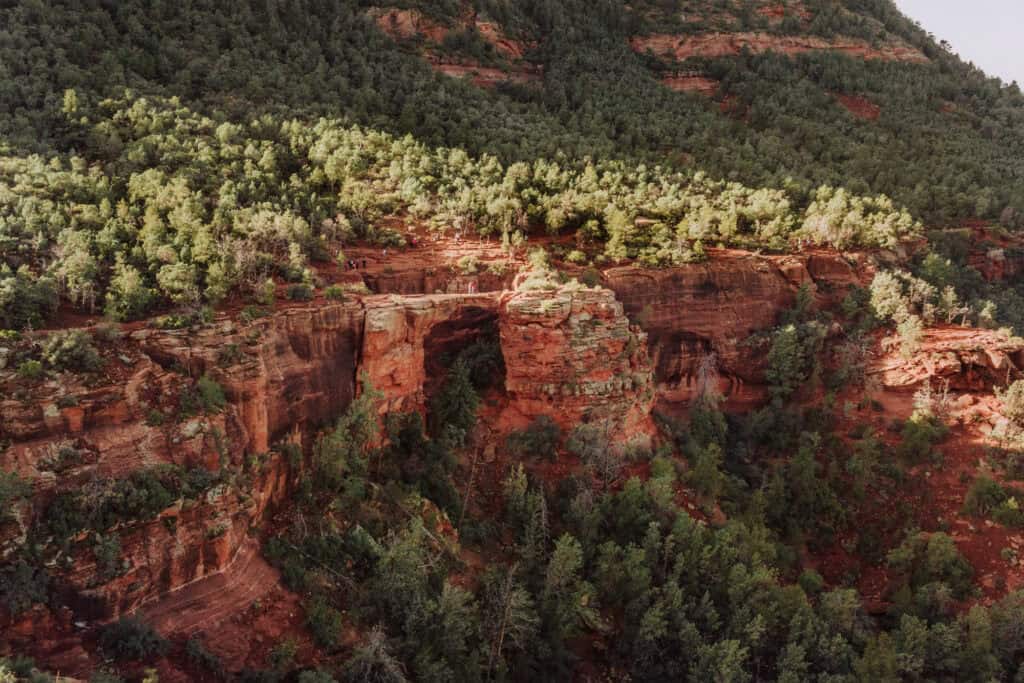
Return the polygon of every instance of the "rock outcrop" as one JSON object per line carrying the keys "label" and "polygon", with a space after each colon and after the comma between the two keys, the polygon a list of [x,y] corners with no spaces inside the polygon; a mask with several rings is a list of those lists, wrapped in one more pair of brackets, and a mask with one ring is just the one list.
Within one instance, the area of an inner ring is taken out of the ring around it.
{"label": "rock outcrop", "polygon": [[609,269],[605,274],[606,283],[623,304],[627,314],[645,330],[660,392],[675,401],[685,401],[696,388],[696,371],[705,356],[713,356],[722,379],[722,394],[740,401],[756,401],[763,397],[758,387],[763,381],[764,357],[762,349],[742,343],[753,334],[774,327],[781,312],[793,305],[800,285],[808,285],[822,306],[831,306],[843,299],[851,286],[866,284],[870,267],[864,262],[826,253],[767,258],[743,252],[722,252],[705,262],[667,269],[654,270],[631,267]]}
{"label": "rock outcrop", "polygon": [[929,62],[928,58],[917,49],[903,43],[893,43],[875,47],[863,40],[841,37],[830,40],[813,36],[790,36],[753,32],[738,32],[734,33],[709,33],[684,36],[668,34],[655,34],[633,37],[630,42],[634,51],[641,53],[651,52],[657,56],[680,61],[695,57],[711,58],[738,55],[744,50],[756,53],[771,51],[790,55],[816,51],[835,51],[859,58],[907,62],[924,64]]}
{"label": "rock outcrop", "polygon": [[511,293],[503,300],[500,319],[502,349],[506,367],[506,389],[511,410],[529,420],[546,414],[567,431],[582,422],[599,421],[613,424],[618,440],[653,434],[649,414],[655,398],[652,372],[646,349],[646,335],[627,319],[622,305],[609,289],[580,287],[573,284],[553,291],[543,290]]}
{"label": "rock outcrop", "polygon": [[487,333],[488,324],[497,319],[499,294],[479,294],[475,295],[436,295],[401,297],[391,296],[374,296],[365,298],[365,313],[364,340],[360,372],[383,397],[381,412],[419,410],[425,406],[427,379],[429,363],[439,364],[444,354],[458,351]]}
{"label": "rock outcrop", "polygon": [[1003,386],[1021,377],[1024,366],[1024,340],[989,330],[945,326],[930,328],[924,331],[919,349],[908,357],[900,354],[897,339],[883,340],[882,346],[888,351],[873,358],[867,369],[869,376],[878,376],[884,389],[896,392],[912,392],[929,382],[947,384],[950,390],[992,393],[993,386]]}

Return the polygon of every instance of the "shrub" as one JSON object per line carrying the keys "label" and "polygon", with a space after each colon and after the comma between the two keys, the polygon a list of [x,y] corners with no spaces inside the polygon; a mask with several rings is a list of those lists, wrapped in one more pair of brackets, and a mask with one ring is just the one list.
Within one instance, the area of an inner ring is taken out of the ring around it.
{"label": "shrub", "polygon": [[438,436],[445,435],[446,431],[452,437],[454,445],[462,445],[470,431],[476,423],[476,412],[479,405],[479,398],[471,380],[471,370],[467,363],[460,358],[450,368],[444,384],[433,400],[431,406],[431,415],[434,434]]}
{"label": "shrub", "polygon": [[12,517],[14,502],[24,499],[31,494],[32,490],[31,484],[14,473],[10,473],[0,470],[0,524]]}
{"label": "shrub", "polygon": [[258,287],[255,293],[255,299],[258,304],[265,306],[273,306],[276,300],[276,284],[273,279],[268,278]]}
{"label": "shrub", "polygon": [[231,343],[221,348],[218,353],[217,362],[220,367],[228,367],[237,364],[244,356],[238,344]]}
{"label": "shrub", "polygon": [[42,356],[45,363],[58,370],[79,371],[89,372],[97,370],[100,366],[102,361],[92,342],[92,337],[83,331],[79,330],[70,330],[51,334],[47,339],[43,347]]}
{"label": "shrub", "polygon": [[194,636],[187,641],[185,651],[188,658],[193,664],[206,670],[213,674],[217,678],[224,678],[224,667],[222,662],[218,656],[209,651],[198,637]]}
{"label": "shrub", "polygon": [[1007,495],[999,484],[989,477],[979,476],[974,481],[965,498],[963,509],[966,514],[982,517],[990,515],[996,509],[1007,499]]}
{"label": "shrub", "polygon": [[101,535],[97,537],[94,549],[97,567],[97,574],[101,580],[108,581],[120,575],[122,566],[121,558],[122,548],[119,537],[115,532],[105,536]]}
{"label": "shrub", "polygon": [[1024,380],[1017,380],[1005,390],[1001,392],[997,392],[997,396],[1002,403],[1003,407],[1003,412],[1006,417],[1019,427],[1024,427]]}
{"label": "shrub", "polygon": [[105,313],[109,318],[119,321],[127,321],[142,318],[151,310],[158,298],[157,292],[146,285],[141,274],[133,267],[125,263],[119,255],[106,296]]}
{"label": "shrub", "polygon": [[945,425],[935,419],[929,418],[922,419],[909,419],[904,423],[901,433],[901,441],[896,450],[898,456],[906,462],[913,464],[919,464],[924,462],[932,455],[932,446],[944,439],[948,431]]}
{"label": "shrub", "polygon": [[534,419],[528,427],[522,430],[514,432],[509,435],[507,443],[510,450],[519,457],[545,457],[554,459],[561,437],[561,430],[551,417],[543,415]]}
{"label": "shrub", "polygon": [[288,638],[276,645],[268,655],[267,663],[272,669],[280,671],[290,668],[294,662],[298,647],[294,639]]}
{"label": "shrub", "polygon": [[0,328],[21,329],[27,327],[38,327],[56,311],[59,303],[57,289],[53,280],[47,277],[37,278],[24,266],[16,272],[12,272],[6,265],[0,264]]}
{"label": "shrub", "polygon": [[817,595],[823,590],[825,583],[823,577],[816,571],[812,569],[807,569],[802,572],[799,577],[798,582],[807,595]]}
{"label": "shrub", "polygon": [[600,271],[592,267],[583,270],[578,279],[581,283],[589,287],[596,287],[600,285],[602,277]]}
{"label": "shrub", "polygon": [[463,275],[470,275],[478,273],[479,261],[475,255],[467,255],[458,259],[457,266]]}
{"label": "shrub", "polygon": [[344,289],[338,285],[331,285],[324,289],[323,293],[326,299],[334,301],[344,301],[345,297]]}
{"label": "shrub", "polygon": [[41,362],[34,360],[27,360],[19,364],[17,371],[18,376],[22,379],[29,380],[36,380],[42,378],[44,374],[43,366]]}
{"label": "shrub", "polygon": [[321,599],[316,599],[307,606],[307,624],[318,645],[328,650],[332,650],[338,647],[343,623],[343,618],[340,612]]}
{"label": "shrub", "polygon": [[288,286],[287,292],[286,294],[288,299],[292,301],[307,301],[312,300],[314,295],[313,290],[308,284],[302,283],[295,283]]}
{"label": "shrub", "polygon": [[922,323],[920,318],[915,315],[910,315],[898,324],[897,329],[900,342],[900,352],[902,357],[906,359],[910,359],[920,350],[923,333]]}
{"label": "shrub", "polygon": [[134,617],[124,617],[102,629],[99,640],[101,648],[106,655],[117,660],[123,660],[142,661],[150,657],[163,654],[167,649],[168,643],[162,638],[148,625]]}
{"label": "shrub", "polygon": [[123,332],[120,325],[115,323],[111,324],[104,324],[98,325],[95,329],[95,336],[101,341],[110,344],[114,344],[121,340],[123,336]]}
{"label": "shrub", "polygon": [[579,250],[574,249],[567,254],[565,258],[566,261],[575,264],[580,264],[585,263],[587,259],[586,254]]}
{"label": "shrub", "polygon": [[34,604],[44,602],[47,598],[50,579],[45,569],[32,565],[20,559],[0,568],[0,598],[12,615],[17,616],[24,612]]}
{"label": "shrub", "polygon": [[207,413],[215,413],[224,408],[227,403],[222,387],[208,375],[204,374],[198,381],[196,387],[200,407]]}
{"label": "shrub", "polygon": [[202,469],[186,470],[172,465],[163,465],[136,471],[128,478],[100,480],[57,496],[46,510],[45,523],[49,532],[59,539],[69,538],[82,530],[89,529],[102,532],[119,523],[128,523],[154,519],[161,512],[180,498],[195,499],[218,482],[214,474]]}
{"label": "shrub", "polygon": [[1017,497],[1008,494],[1007,499],[1002,502],[996,509],[993,514],[993,520],[1001,525],[1013,528],[1024,528],[1024,510],[1022,510]]}
{"label": "shrub", "polygon": [[252,305],[247,305],[242,310],[239,317],[240,321],[244,324],[248,324],[257,319],[265,317],[270,314],[266,309]]}

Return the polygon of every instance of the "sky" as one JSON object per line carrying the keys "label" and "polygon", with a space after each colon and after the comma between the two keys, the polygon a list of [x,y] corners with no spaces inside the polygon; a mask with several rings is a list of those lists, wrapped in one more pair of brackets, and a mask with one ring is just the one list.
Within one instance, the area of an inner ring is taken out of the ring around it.
{"label": "sky", "polygon": [[896,0],[896,4],[904,14],[917,21],[938,40],[947,40],[963,60],[972,62],[991,76],[998,76],[1008,83],[1015,80],[1024,88],[1024,51],[1020,44],[1024,27],[1024,0]]}

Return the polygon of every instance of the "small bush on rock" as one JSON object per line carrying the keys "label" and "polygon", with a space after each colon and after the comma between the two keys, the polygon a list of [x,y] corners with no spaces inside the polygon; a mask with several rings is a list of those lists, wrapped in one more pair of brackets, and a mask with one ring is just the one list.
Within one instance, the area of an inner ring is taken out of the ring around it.
{"label": "small bush on rock", "polygon": [[133,617],[126,617],[105,627],[100,634],[100,646],[104,653],[110,657],[119,660],[141,661],[153,656],[163,654],[167,648],[167,642],[162,638],[149,626],[143,622]]}
{"label": "small bush on rock", "polygon": [[43,348],[42,358],[46,364],[58,370],[91,372],[97,370],[101,365],[102,361],[95,347],[91,336],[80,330],[71,330],[52,334],[46,341]]}

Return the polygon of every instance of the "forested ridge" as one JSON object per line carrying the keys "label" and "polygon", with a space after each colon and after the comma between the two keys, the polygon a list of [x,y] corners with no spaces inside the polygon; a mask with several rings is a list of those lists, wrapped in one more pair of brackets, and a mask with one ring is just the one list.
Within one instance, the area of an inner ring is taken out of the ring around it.
{"label": "forested ridge", "polygon": [[[653,270],[702,261],[715,246],[778,254],[814,247],[882,252],[913,242],[899,269],[880,268],[869,287],[853,287],[832,310],[820,310],[807,286],[773,326],[735,343],[765,358],[765,404],[744,414],[726,415],[710,351],[686,417],[657,414],[658,442],[615,443],[596,421],[561,429],[548,417],[502,437],[489,491],[474,477],[479,435],[501,396],[502,348],[494,330],[437,364],[425,412],[379,414],[378,394],[368,381],[336,422],[310,429],[305,450],[285,439],[233,470],[217,429],[220,470],[148,464],[121,478],[104,475],[38,503],[29,481],[0,471],[0,516],[34,505],[26,531],[0,567],[0,601],[15,618],[55,598],[74,543],[95,557],[96,587],[123,576],[121,530],[228,489],[243,494],[270,460],[288,460],[291,499],[260,533],[263,550],[302,610],[260,671],[238,672],[241,681],[566,681],[587,671],[618,681],[1024,681],[1024,594],[981,584],[946,518],[919,530],[911,499],[933,471],[942,475],[950,396],[923,389],[913,396],[913,414],[881,428],[866,369],[875,346],[912,358],[928,325],[1024,328],[1024,282],[987,280],[968,264],[975,232],[945,230],[979,218],[1006,244],[1024,223],[1024,94],[960,60],[885,0],[808,0],[774,3],[731,0],[467,0],[372,2],[368,0],[0,0],[0,331],[11,404],[24,405],[74,374],[100,386],[123,338],[117,325],[32,334],[40,326],[61,326],[60,306],[122,322],[153,318],[156,327],[211,330],[212,307],[240,302],[239,326],[272,315],[283,282],[291,299],[310,300],[329,261],[345,267],[348,248],[408,246],[396,225],[493,238],[513,252],[539,237],[558,237],[560,264],[532,250],[524,286],[547,292],[599,283],[603,266],[630,263]],[[142,621],[128,618],[89,630],[86,650],[111,668],[94,672],[98,683],[166,656],[198,678],[231,679],[200,635],[168,645]],[[665,33],[680,37],[739,34],[854,41],[872,50],[907,49],[922,60],[867,59],[822,48],[791,54],[750,50],[678,60],[632,47],[631,39]],[[146,428],[182,431],[231,409],[234,399],[215,379],[246,362],[251,350],[229,343],[199,378],[175,362],[175,398],[147,407]],[[1024,479],[1024,380],[997,395],[1007,408],[1007,448],[984,450],[999,481]],[[962,514],[1024,529],[1016,486],[978,476]],[[385,31],[388,10],[408,10],[442,28],[443,39]],[[55,479],[81,465],[89,450],[71,439],[46,454]],[[482,87],[436,70],[452,65],[530,75]],[[838,545],[859,560],[830,584],[814,567]],[[867,606],[857,589],[866,569],[887,575],[884,604]],[[674,74],[696,74],[714,84],[710,94],[675,92],[662,81]],[[44,675],[17,657],[0,661],[0,681]],[[866,102],[878,115],[862,119],[844,107],[840,95]],[[494,26],[517,50],[499,49],[480,26]],[[323,296],[342,301],[349,291],[335,284]],[[79,398],[61,395],[55,406],[75,410]]]}
{"label": "forested ridge", "polygon": [[[1016,225],[1020,212],[1023,100],[1016,86],[1005,87],[946,53],[887,3],[803,2],[777,23],[728,3],[645,2],[630,10],[615,2],[491,2],[472,7],[458,3],[403,3],[453,27],[465,11],[475,11],[530,47],[523,58],[544,72],[539,85],[504,84],[491,91],[431,71],[416,41],[393,41],[371,20],[369,3],[346,2],[130,3],[25,1],[4,3],[0,39],[0,130],[3,161],[4,325],[42,321],[58,294],[93,311],[129,279],[155,302],[218,300],[246,278],[236,263],[212,260],[193,239],[215,244],[252,234],[251,217],[273,217],[296,261],[325,255],[336,234],[322,234],[324,220],[366,223],[367,207],[353,206],[349,191],[366,178],[360,164],[325,173],[313,155],[319,130],[354,126],[415,139],[427,149],[453,149],[491,170],[474,203],[452,187],[402,177],[401,201],[379,202],[374,215],[415,209],[415,217],[468,223],[486,232],[585,229],[587,238],[612,243],[608,258],[641,257],[653,265],[689,261],[705,242],[782,249],[807,237],[834,246],[885,246],[920,231],[918,223],[943,224],[974,216]],[[931,57],[927,65],[857,59],[825,51],[790,56],[752,53],[675,65],[630,50],[628,38],[683,15],[682,32],[726,28],[907,42]],[[719,82],[719,100],[732,103],[733,115],[698,96],[670,91],[657,81],[661,71],[696,68]],[[617,170],[598,184],[642,189],[620,202],[571,187],[613,159]],[[859,122],[835,102],[833,92],[870,97],[883,111],[877,122]],[[172,179],[178,197],[194,198],[175,214],[139,189],[149,181]],[[445,43],[469,60],[483,41],[472,26]],[[674,201],[672,194],[707,196],[707,180],[737,184],[710,201]],[[825,203],[830,234],[800,234]],[[654,229],[637,234],[630,223],[640,216],[660,219]],[[42,302],[35,310],[12,312],[10,300]],[[149,307],[112,302],[140,314]],[[491,49],[492,62],[508,63]]]}

